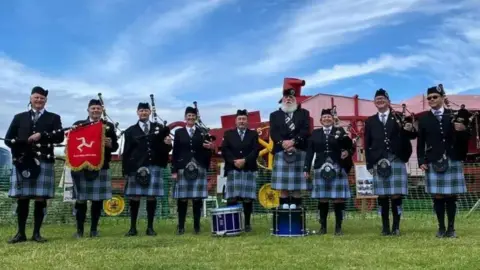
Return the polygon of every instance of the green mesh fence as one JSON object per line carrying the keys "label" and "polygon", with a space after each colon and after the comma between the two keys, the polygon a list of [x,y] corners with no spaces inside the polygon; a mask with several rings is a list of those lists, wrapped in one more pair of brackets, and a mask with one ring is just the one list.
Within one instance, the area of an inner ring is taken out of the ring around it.
{"label": "green mesh fence", "polygon": [[[48,202],[48,211],[44,223],[74,223],[74,214],[73,202],[64,202],[64,187],[61,182],[64,171],[64,161],[56,161],[56,197]],[[124,200],[123,193],[124,181],[121,175],[121,163],[117,161],[111,162],[112,182],[114,198],[106,203],[102,217],[127,221],[124,217],[129,217],[128,200]],[[430,195],[425,192],[423,176],[410,176],[409,181],[409,195],[404,200],[403,206],[405,215],[412,213],[423,213],[432,216],[432,201]],[[476,181],[480,172],[480,164],[465,164],[465,171],[468,193],[460,196],[458,202],[458,209],[465,212],[470,211],[480,199],[480,182]],[[4,165],[0,170],[0,223],[16,223],[15,210],[16,206],[15,200],[8,197],[9,184],[11,171],[11,165]],[[376,198],[364,199],[356,198],[355,172],[353,169],[349,176],[350,185],[352,196],[347,202],[347,217],[360,213],[367,215],[373,215],[377,214]],[[170,168],[164,170],[165,188],[169,195],[158,201],[158,207],[157,218],[164,219],[176,219],[176,202],[172,197],[172,184],[170,180]],[[209,175],[209,199],[205,201],[207,211],[212,208],[225,206],[222,193],[217,193],[217,182],[220,173],[218,167],[212,164],[212,171]],[[317,210],[317,201],[310,198],[310,192],[303,192],[305,210],[315,216]],[[257,186],[257,192],[270,183],[270,171],[261,169],[258,173]],[[264,208],[258,200],[254,202],[254,212],[256,217],[266,218],[271,209]],[[145,203],[143,199],[139,216],[146,217]],[[419,174],[414,169],[410,169],[411,175]],[[275,202],[272,198],[266,202]],[[32,206],[29,211],[34,211]]]}

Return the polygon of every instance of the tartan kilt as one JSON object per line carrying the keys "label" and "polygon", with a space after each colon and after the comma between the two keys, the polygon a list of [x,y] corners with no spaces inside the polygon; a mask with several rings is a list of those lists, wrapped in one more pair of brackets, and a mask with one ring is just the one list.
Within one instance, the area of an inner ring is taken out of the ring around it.
{"label": "tartan kilt", "polygon": [[[334,164],[335,170],[337,173],[337,175],[333,180],[329,181],[321,177],[321,169],[319,168],[314,170],[313,184],[311,197],[321,199],[349,199],[351,196],[349,184],[347,175],[344,169],[340,168],[339,164]],[[338,174],[341,170],[341,175]]]}
{"label": "tartan kilt", "polygon": [[273,189],[278,190],[288,190],[292,191],[297,190],[310,190],[310,185],[309,181],[305,178],[303,170],[306,154],[306,152],[304,151],[297,150],[296,154],[296,161],[291,163],[284,162],[283,155],[285,154],[283,150],[275,154],[273,164],[272,176],[271,184]]}
{"label": "tartan kilt", "polygon": [[47,199],[54,198],[55,190],[55,176],[54,163],[48,163],[40,161],[40,168],[41,166],[39,177],[35,180],[27,180],[22,177],[16,170],[16,166],[13,166],[12,171],[10,182],[10,188],[8,194],[8,196],[12,198],[25,197],[42,197]]}
{"label": "tartan kilt", "polygon": [[112,194],[111,175],[110,169],[102,169],[99,173],[99,177],[93,180],[89,181],[82,176],[79,178],[73,176],[73,199],[81,201],[91,200],[92,201],[108,200],[112,198]]}
{"label": "tartan kilt", "polygon": [[150,172],[150,183],[148,187],[141,186],[137,183],[135,178],[135,174],[127,176],[127,179],[124,191],[125,197],[146,196],[159,197],[164,196],[163,169],[159,166],[149,166],[148,168]]}
{"label": "tartan kilt", "polygon": [[242,171],[232,170],[227,173],[226,190],[226,199],[234,198],[239,197],[245,199],[250,199],[255,200],[257,196],[256,195],[256,184],[257,172],[251,171]]}
{"label": "tartan kilt", "polygon": [[433,169],[432,165],[428,164],[429,169],[425,174],[426,179],[425,192],[432,194],[459,194],[466,193],[466,186],[464,174],[463,163],[462,161],[454,161],[448,158],[449,167],[445,173],[436,173]]}
{"label": "tartan kilt", "polygon": [[173,198],[177,199],[200,198],[208,198],[207,189],[208,182],[207,179],[207,173],[205,169],[199,166],[198,167],[199,173],[196,180],[186,180],[183,174],[184,169],[179,169],[177,176],[177,181],[174,181],[173,185]]}
{"label": "tartan kilt", "polygon": [[[406,164],[393,156],[389,155],[389,160],[393,160],[391,162],[392,174],[387,178],[380,177],[376,173],[373,177],[374,195],[408,195],[408,176],[406,166]],[[373,168],[376,169],[376,163]]]}

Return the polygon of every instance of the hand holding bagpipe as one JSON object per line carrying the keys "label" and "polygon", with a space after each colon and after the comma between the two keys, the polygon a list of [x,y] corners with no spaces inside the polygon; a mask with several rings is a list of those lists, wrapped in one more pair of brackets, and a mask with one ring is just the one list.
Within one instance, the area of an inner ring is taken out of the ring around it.
{"label": "hand holding bagpipe", "polygon": [[[414,126],[413,125],[415,118],[414,114],[407,109],[406,104],[402,104],[402,112],[395,111],[390,105],[390,111],[395,119],[396,123],[400,126],[399,127],[405,130],[410,132],[414,132],[416,131]],[[407,116],[407,111],[410,115]]]}
{"label": "hand holding bagpipe", "polygon": [[[461,131],[470,130],[472,127],[473,122],[477,119],[479,113],[475,111],[473,112],[467,110],[464,104],[459,105],[454,103],[449,100],[444,91],[443,84],[439,84],[438,87],[441,93],[444,93],[444,101],[445,107],[451,111],[451,113],[444,113],[444,115],[451,115],[451,121],[454,125],[454,129],[457,131]],[[455,105],[460,108],[456,110],[451,108],[451,104]]]}
{"label": "hand holding bagpipe", "polygon": [[337,130],[334,134],[329,136],[334,136],[342,150],[341,157],[343,159],[345,159],[354,148],[354,143],[353,141],[345,131],[341,133],[340,129],[344,130],[342,126],[340,124],[340,120],[337,113],[336,105],[333,105],[331,111],[334,122],[333,126],[337,128]]}

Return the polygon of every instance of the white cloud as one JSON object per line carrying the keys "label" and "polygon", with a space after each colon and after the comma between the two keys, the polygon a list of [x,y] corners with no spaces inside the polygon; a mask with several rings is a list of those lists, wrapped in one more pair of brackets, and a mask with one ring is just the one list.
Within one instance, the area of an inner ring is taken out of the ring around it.
{"label": "white cloud", "polygon": [[470,6],[472,13],[463,13],[447,18],[443,24],[431,38],[420,40],[421,46],[415,49],[418,53],[425,55],[428,59],[424,68],[432,74],[433,78],[437,82],[432,84],[443,83],[448,94],[455,94],[471,90],[480,90],[480,30],[480,2],[475,6]]}
{"label": "white cloud", "polygon": [[[380,56],[377,58],[373,58],[361,63],[338,64],[330,68],[321,69],[313,73],[297,77],[305,80],[306,84],[302,89],[319,88],[338,81],[342,80],[379,72],[396,71],[403,71],[417,67],[428,59],[425,57],[420,55],[406,56],[395,56],[386,54]],[[259,105],[263,103],[263,105],[267,99],[271,102],[276,102],[281,96],[282,86],[280,83],[279,86],[261,90],[236,95],[229,98],[230,102],[237,104],[241,102],[245,104],[251,104],[253,103]]]}
{"label": "white cloud", "polygon": [[272,43],[267,47],[265,55],[258,61],[240,68],[241,72],[248,74],[269,74],[288,70],[298,62],[319,53],[324,53],[333,48],[337,48],[341,45],[351,43],[368,34],[374,29],[400,23],[404,19],[398,16],[414,12],[435,13],[444,12],[458,7],[452,4],[446,4],[436,0],[388,0],[384,1],[368,0],[359,1],[341,0],[327,0],[303,7],[296,12],[283,18],[284,24],[274,31],[281,35],[272,39]]}
{"label": "white cloud", "polygon": [[223,5],[233,1],[229,0],[218,0],[196,1],[186,1],[182,6],[176,6],[166,12],[160,13],[156,7],[151,7],[124,31],[118,38],[107,52],[106,58],[102,59],[99,66],[100,71],[115,74],[136,67],[135,63],[139,57],[145,57],[151,48],[157,49],[163,43],[173,42],[173,38],[198,26],[203,18]]}

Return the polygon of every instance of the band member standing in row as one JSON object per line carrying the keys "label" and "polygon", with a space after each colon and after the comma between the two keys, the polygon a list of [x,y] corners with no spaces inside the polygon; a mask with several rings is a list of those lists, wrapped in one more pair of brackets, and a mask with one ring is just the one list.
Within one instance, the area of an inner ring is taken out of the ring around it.
{"label": "band member standing in row", "polygon": [[259,152],[258,141],[258,133],[248,129],[248,114],[246,110],[238,110],[236,114],[236,128],[229,130],[224,133],[223,141],[221,150],[225,163],[224,174],[227,178],[226,185],[226,197],[228,206],[236,205],[239,201],[243,201],[244,214],[245,218],[245,232],[251,231],[251,226],[250,221],[253,210],[253,202],[256,198],[256,177],[257,165],[256,160]]}
{"label": "band member standing in row", "polygon": [[[426,192],[433,195],[434,209],[437,216],[439,227],[436,237],[450,237],[455,238],[456,234],[454,226],[455,220],[457,195],[466,192],[466,187],[463,169],[463,161],[466,157],[468,146],[469,133],[466,128],[465,124],[452,121],[453,115],[452,110],[444,108],[445,97],[445,93],[442,86],[428,88],[427,93],[427,99],[431,110],[420,118],[418,128],[419,129],[417,147],[417,155],[419,167],[425,172],[426,184]],[[445,228],[445,211],[446,209],[448,221],[448,228]]]}
{"label": "band member standing in row", "polygon": [[327,220],[329,209],[329,200],[333,200],[336,221],[335,226],[335,235],[343,235],[342,228],[343,215],[345,208],[345,201],[351,197],[348,179],[348,174],[353,166],[352,154],[353,146],[352,140],[348,136],[343,128],[333,126],[334,120],[331,109],[323,109],[321,115],[321,123],[323,127],[313,131],[308,141],[308,145],[304,169],[306,179],[310,177],[311,166],[315,153],[314,172],[313,179],[312,198],[319,199],[318,206],[321,226],[319,234],[327,234]]}
{"label": "band member standing in row", "polygon": [[[301,195],[301,190],[309,190],[310,186],[304,175],[303,169],[306,155],[307,141],[310,134],[310,116],[308,111],[300,107],[296,100],[296,96],[300,94],[293,88],[289,88],[283,90],[283,97],[280,102],[282,104],[280,109],[270,114],[269,122],[270,124],[270,136],[274,143],[273,153],[274,157],[272,175],[272,188],[281,192],[280,203],[281,207],[285,209],[289,208],[293,209],[301,206],[302,202]],[[293,191],[293,198],[288,198],[290,191]]]}
{"label": "band member standing in row", "polygon": [[[40,231],[46,210],[46,200],[54,197],[55,188],[54,151],[54,144],[62,143],[64,139],[64,133],[62,129],[61,117],[54,113],[44,110],[47,101],[48,91],[41,87],[37,86],[31,90],[30,103],[31,109],[27,111],[15,115],[7,131],[5,138],[5,144],[11,149],[14,165],[11,178],[11,185],[9,191],[9,197],[17,199],[17,208],[18,232],[8,243],[16,243],[26,241],[26,234],[25,229],[29,211],[30,198],[35,200],[34,209],[34,227],[32,241],[43,242],[47,241],[41,236]],[[35,162],[39,160],[39,164]]]}
{"label": "band member standing in row", "polygon": [[151,113],[150,105],[147,103],[139,103],[137,108],[138,122],[127,129],[124,134],[125,138],[122,160],[122,164],[123,174],[127,179],[125,187],[125,196],[130,198],[129,202],[131,222],[130,229],[125,236],[134,236],[138,235],[136,226],[141,196],[147,197],[146,207],[148,224],[146,234],[152,236],[156,235],[153,226],[154,218],[157,207],[157,197],[162,197],[165,195],[164,188],[163,173],[167,165],[171,148],[170,128],[149,121]]}
{"label": "band member standing in row", "polygon": [[[365,149],[367,168],[373,176],[374,193],[379,196],[378,199],[382,220],[382,235],[400,235],[400,221],[402,201],[402,196],[408,195],[408,177],[406,165],[412,153],[412,149],[411,140],[416,138],[416,134],[411,123],[408,123],[403,126],[398,122],[396,117],[390,109],[390,100],[387,91],[383,89],[378,89],[375,94],[374,102],[377,109],[378,113],[368,118],[365,123]],[[390,197],[391,201],[393,221],[391,231],[389,215]]]}
{"label": "band member standing in row", "polygon": [[178,223],[177,234],[184,234],[185,231],[184,227],[188,204],[188,200],[191,199],[192,203],[194,219],[194,230],[197,235],[200,231],[200,221],[203,199],[207,197],[207,173],[212,155],[212,150],[214,146],[211,142],[207,142],[201,132],[195,125],[197,118],[197,110],[192,107],[186,107],[185,114],[186,127],[175,130],[172,157],[172,180],[175,181],[173,189],[173,198],[177,199]]}
{"label": "band member standing in row", "polygon": [[[106,133],[104,153],[104,160],[103,167],[98,171],[85,169],[77,172],[72,171],[73,187],[73,197],[76,201],[75,203],[77,227],[77,232],[73,235],[77,238],[83,237],[84,231],[84,223],[86,218],[87,206],[87,201],[91,200],[91,220],[90,237],[99,237],[97,228],[103,206],[103,200],[108,200],[112,198],[111,174],[109,165],[111,158],[111,153],[117,151],[119,146],[117,140],[114,125],[109,122],[105,122]],[[87,110],[89,117],[85,120],[76,121],[73,126],[86,123],[101,121],[103,110],[101,100],[93,99],[89,101]]]}

